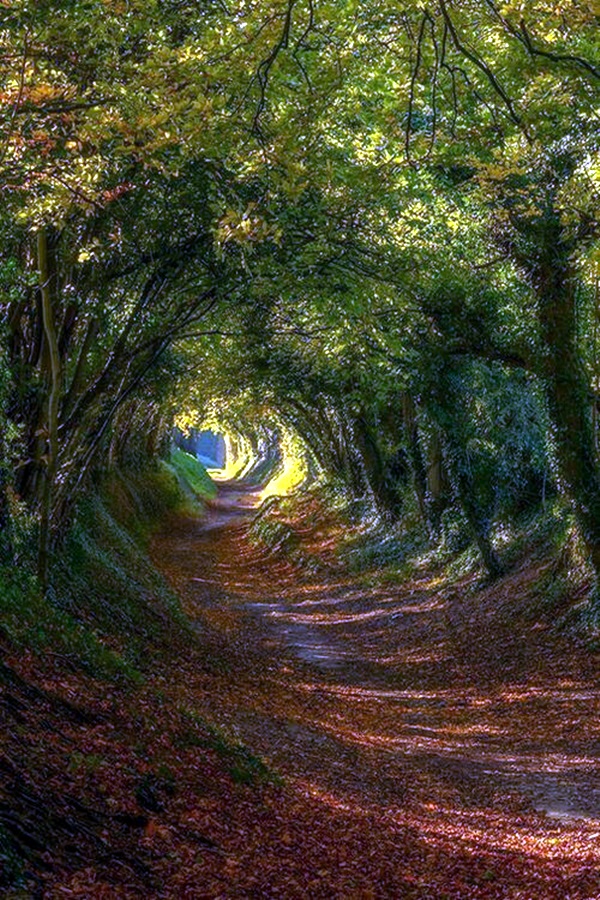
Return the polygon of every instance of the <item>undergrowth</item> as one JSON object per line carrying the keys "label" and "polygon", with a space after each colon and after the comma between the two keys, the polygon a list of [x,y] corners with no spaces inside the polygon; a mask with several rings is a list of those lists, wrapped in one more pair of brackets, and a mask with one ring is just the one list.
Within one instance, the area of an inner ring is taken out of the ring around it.
{"label": "undergrowth", "polygon": [[[29,772],[36,772],[40,752],[44,757],[45,730],[53,715],[81,714],[77,708],[36,687],[30,689],[28,677],[14,676],[9,658],[31,653],[61,672],[84,672],[97,680],[119,684],[128,693],[147,677],[151,682],[153,661],[186,649],[195,638],[177,598],[149,559],[149,543],[153,533],[168,514],[179,512],[201,514],[203,501],[214,495],[216,489],[199,463],[180,455],[139,471],[112,471],[101,477],[79,506],[69,533],[58,551],[50,589],[44,598],[31,568],[36,536],[31,529],[29,555],[25,538],[18,547],[19,565],[0,562],[0,638],[3,651],[8,651],[9,662],[0,673],[0,687],[13,697],[14,720],[9,714],[2,751],[11,762],[4,772],[16,770],[28,784]],[[55,833],[52,823],[65,818],[63,799],[50,790],[42,808],[36,793],[22,793],[22,807],[13,808],[13,789],[6,780],[0,798],[0,895],[18,899],[34,896],[29,890],[34,882],[30,860],[37,858],[40,847],[51,846]],[[233,778],[243,781],[262,777],[262,764],[240,747],[231,746],[215,732],[210,738],[216,750],[227,758]],[[64,759],[68,780],[95,777],[105,764],[104,754],[89,752],[83,743]],[[173,787],[168,770],[141,775],[135,794],[137,802],[147,810]],[[30,711],[40,729],[29,734],[18,755],[10,750],[19,745],[19,732],[26,727],[19,718]],[[73,821],[89,829],[86,804],[73,800]],[[40,714],[34,705],[41,697],[51,710]],[[30,825],[39,818],[40,827]]]}
{"label": "undergrowth", "polygon": [[234,783],[249,786],[268,783],[279,785],[283,783],[281,777],[276,773],[258,756],[254,754],[240,741],[231,737],[221,728],[209,722],[193,710],[185,708],[182,712],[186,725],[185,730],[176,736],[175,743],[182,748],[198,747],[213,750],[223,763],[229,775]]}
{"label": "undergrowth", "polygon": [[289,499],[286,503],[282,497],[273,495],[267,498],[262,504],[249,529],[249,537],[253,542],[264,545],[273,552],[286,552],[289,556],[298,546],[299,542],[292,526],[285,516],[286,506],[289,511]]}
{"label": "undergrowth", "polygon": [[196,458],[180,449],[176,449],[172,452],[168,465],[178,480],[180,488],[194,504],[198,499],[209,500],[216,496],[217,488],[204,467]]}
{"label": "undergrowth", "polygon": [[216,489],[202,465],[195,458],[176,450],[170,458],[138,472],[111,471],[100,480],[79,506],[75,520],[59,553],[50,591],[44,599],[33,575],[21,566],[18,572],[14,566],[0,567],[0,631],[16,650],[28,648],[38,653],[50,651],[72,669],[80,669],[101,679],[141,681],[143,669],[154,653],[182,635],[190,638],[190,630],[178,599],[148,558],[148,548],[152,533],[167,514],[174,512],[201,514],[203,501],[214,496]]}
{"label": "undergrowth", "polygon": [[[336,514],[347,523],[344,529],[337,528],[337,565],[345,571],[359,576],[364,575],[381,583],[399,585],[425,572],[433,573],[447,584],[475,575],[471,588],[476,591],[490,582],[463,514],[452,507],[445,512],[437,538],[428,534],[416,509],[409,508],[398,523],[388,523],[375,514],[356,518],[354,505],[332,497],[331,487],[282,499],[274,498],[264,503],[250,530],[251,538],[274,552],[283,553],[301,566],[323,567],[319,555],[307,556],[298,534],[298,524],[303,528],[314,513],[310,506],[309,494],[315,504],[331,509],[334,498]],[[587,642],[596,641],[600,628],[600,598],[594,605],[589,596],[593,577],[571,510],[560,497],[554,497],[544,504],[524,512],[510,523],[497,522],[492,532],[492,539],[507,576],[522,564],[551,563],[540,567],[539,579],[532,589],[529,608],[532,620],[541,615],[553,620],[558,629],[579,633]]]}
{"label": "undergrowth", "polygon": [[124,676],[137,681],[139,675],[126,659],[107,646],[99,635],[76,616],[43,599],[34,578],[5,568],[0,570],[0,631],[15,650],[31,649],[35,653],[51,652],[71,668],[79,668],[101,678],[117,679]]}

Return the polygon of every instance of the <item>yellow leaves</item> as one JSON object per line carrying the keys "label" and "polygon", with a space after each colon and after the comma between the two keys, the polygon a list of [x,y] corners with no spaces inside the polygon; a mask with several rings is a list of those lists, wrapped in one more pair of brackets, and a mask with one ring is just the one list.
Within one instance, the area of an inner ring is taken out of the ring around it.
{"label": "yellow leaves", "polygon": [[551,0],[537,0],[533,3],[528,0],[515,0],[500,5],[499,10],[502,16],[506,17],[515,28],[523,20],[530,29],[534,38],[549,44],[554,44],[564,40],[566,28],[570,31],[582,27],[596,28],[595,17],[600,16],[600,0],[588,0],[584,3],[579,0],[563,0],[563,2],[551,2]]}
{"label": "yellow leaves", "polygon": [[481,165],[479,170],[480,174],[480,181],[489,180],[498,182],[502,182],[508,177],[512,175],[522,175],[525,171],[525,169],[515,164],[490,163]]}
{"label": "yellow leaves", "polygon": [[142,128],[159,129],[169,121],[169,111],[164,109],[140,120],[137,124]]}
{"label": "yellow leaves", "polygon": [[203,419],[203,413],[197,408],[191,408],[177,414],[174,421],[175,426],[185,435],[188,436],[193,428],[198,428]]}
{"label": "yellow leaves", "polygon": [[23,92],[24,98],[30,103],[36,105],[44,105],[51,101],[66,100],[64,87],[60,86],[56,86],[48,83],[39,83],[25,88]]}
{"label": "yellow leaves", "polygon": [[197,63],[206,60],[206,52],[204,48],[196,44],[186,44],[175,50],[178,59],[180,63]]}
{"label": "yellow leaves", "polygon": [[282,235],[281,230],[277,225],[269,223],[256,212],[256,204],[251,203],[241,215],[237,210],[229,209],[219,221],[217,229],[217,239],[222,245],[231,242],[241,244],[248,244],[259,243],[269,239],[279,243]]}

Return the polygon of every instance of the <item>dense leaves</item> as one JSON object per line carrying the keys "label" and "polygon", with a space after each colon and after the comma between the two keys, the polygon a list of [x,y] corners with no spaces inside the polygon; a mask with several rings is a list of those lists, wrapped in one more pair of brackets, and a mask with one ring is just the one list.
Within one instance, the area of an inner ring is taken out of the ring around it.
{"label": "dense leaves", "polygon": [[[598,480],[591,378],[595,371],[596,202],[598,181],[596,112],[599,76],[593,39],[596,17],[592,7],[573,4],[568,14],[542,2],[533,10],[489,3],[415,5],[290,2],[269,4],[16,4],[3,21],[2,165],[5,179],[3,311],[8,328],[8,369],[16,380],[6,411],[23,438],[9,462],[20,471],[14,489],[40,515],[41,557],[51,550],[92,470],[144,444],[133,433],[152,434],[146,452],[157,452],[174,413],[220,405],[235,403],[249,422],[266,414],[296,430],[321,470],[392,518],[400,515],[411,483],[429,531],[436,532],[443,504],[458,502],[483,548],[492,517],[510,506],[524,476],[527,485],[558,480],[574,503],[594,565],[600,528],[594,497]],[[531,411],[529,430],[506,411],[491,448],[485,419],[493,418],[495,389]],[[473,510],[464,506],[473,486],[463,480],[477,441],[485,443]]]}
{"label": "dense leaves", "polygon": [[[440,564],[454,553],[472,552],[471,569],[497,580],[520,558],[510,543],[526,517],[575,522],[564,534],[554,522],[556,566],[584,573],[561,612],[564,621],[597,630],[600,591],[599,328],[599,12],[596,2],[536,2],[297,0],[148,0],[0,1],[0,552],[13,624],[21,590],[23,609],[60,609],[63,570],[107,473],[153,473],[169,451],[174,426],[218,428],[256,480],[295,457],[292,484],[315,481],[377,545],[373,559],[417,547]],[[358,868],[358,848],[369,827],[384,830],[389,851],[400,835],[409,860],[424,852],[407,817],[390,829],[386,814],[354,804],[349,813],[335,806],[312,850],[332,848],[322,873],[308,875],[299,854],[283,890],[363,892],[378,878],[390,895],[440,895],[439,853],[401,878],[372,843],[366,877]],[[156,822],[173,788],[170,774],[139,765],[127,738],[128,793],[143,809],[145,842],[163,853],[193,811],[174,823]],[[524,881],[497,878],[498,856],[473,881],[466,848],[454,873],[443,870],[448,896],[507,896]],[[285,798],[294,812],[251,891],[265,889],[278,856],[330,795],[315,785]],[[193,874],[198,843],[214,855],[210,890],[248,858],[194,827],[200,837],[183,843],[181,870]],[[244,779],[265,771],[240,747],[210,725],[191,734],[235,762]],[[566,885],[582,898],[595,888],[587,866],[588,840],[574,834]],[[62,889],[92,897],[102,873],[82,871]],[[539,895],[559,882],[548,835]],[[68,613],[74,633],[94,619],[90,599]],[[97,850],[112,813],[104,810],[85,832]],[[34,779],[20,799],[25,819],[32,799],[44,806],[44,786]],[[14,837],[0,829],[0,850],[18,877]],[[48,826],[65,834],[74,824],[71,802]],[[430,627],[453,630],[456,607],[450,601]],[[266,829],[277,829],[277,795],[265,795]],[[259,847],[265,832],[248,824],[232,841],[238,849],[251,831]],[[352,833],[337,858],[331,836],[347,825]],[[297,541],[285,524],[272,526],[291,552]],[[178,706],[192,706],[183,665]],[[257,806],[240,801],[241,823],[251,822]],[[333,861],[350,872],[334,885],[329,875]],[[514,852],[503,823],[496,836],[505,851]],[[136,889],[148,874],[143,861],[131,877]],[[109,740],[99,724],[90,755]],[[192,783],[197,759],[180,761]],[[130,719],[157,714],[151,701]],[[247,587],[257,603],[265,582]],[[518,654],[541,650],[533,637]],[[393,643],[393,617],[383,638]],[[109,553],[100,569],[114,571]],[[484,826],[470,824],[473,841]]]}

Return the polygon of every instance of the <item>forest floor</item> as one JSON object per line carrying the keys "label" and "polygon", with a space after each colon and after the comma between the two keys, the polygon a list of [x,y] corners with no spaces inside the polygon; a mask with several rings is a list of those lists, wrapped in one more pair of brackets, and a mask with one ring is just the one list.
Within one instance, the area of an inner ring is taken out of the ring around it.
{"label": "forest floor", "polygon": [[[222,896],[423,897],[600,897],[600,692],[597,659],[552,632],[551,623],[531,616],[522,600],[540,573],[530,562],[499,584],[481,590],[474,576],[448,586],[431,572],[400,586],[345,573],[335,557],[336,523],[302,519],[295,530],[306,557],[317,560],[316,570],[270,554],[248,540],[246,508],[253,495],[225,485],[207,523],[184,523],[156,539],[155,560],[178,588],[206,646],[227,665],[223,675],[203,687],[203,702],[213,718],[264,758],[283,777],[286,795],[263,831],[257,823],[242,822],[228,845],[239,865],[222,889]],[[206,821],[218,841],[228,842],[215,814]]]}
{"label": "forest floor", "polygon": [[296,549],[292,556],[268,550],[249,537],[249,525],[256,496],[242,486],[223,485],[206,519],[176,518],[153,539],[153,559],[177,590],[201,641],[164,660],[142,688],[108,691],[101,700],[75,674],[59,683],[66,702],[71,692],[93,712],[86,722],[74,717],[57,742],[70,742],[71,774],[79,791],[86,780],[87,802],[112,817],[110,824],[88,821],[89,851],[78,851],[43,877],[43,897],[124,898],[354,898],[566,900],[600,899],[600,687],[597,656],[555,630],[549,614],[530,612],[534,587],[551,562],[526,560],[496,585],[482,586],[473,574],[451,583],[430,569],[399,585],[375,571],[350,575],[336,552],[343,524],[308,507],[292,526]]}

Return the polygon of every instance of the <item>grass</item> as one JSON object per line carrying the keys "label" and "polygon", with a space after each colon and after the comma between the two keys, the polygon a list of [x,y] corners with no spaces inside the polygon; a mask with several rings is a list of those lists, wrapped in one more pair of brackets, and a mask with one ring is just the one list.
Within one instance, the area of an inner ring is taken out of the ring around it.
{"label": "grass", "polygon": [[[89,633],[97,633],[119,658],[128,676],[138,681],[146,658],[169,638],[174,628],[185,630],[187,624],[177,598],[152,564],[148,554],[149,537],[163,515],[184,501],[173,477],[160,466],[141,475],[133,477],[114,471],[79,508],[77,518],[64,547],[56,570],[54,595],[56,606],[82,623]],[[101,666],[94,674],[104,672]]]}
{"label": "grass", "polygon": [[34,576],[13,566],[0,566],[0,631],[15,649],[31,648],[36,654],[50,651],[72,669],[80,669],[100,679],[138,683],[143,680],[142,672],[154,655],[179,636],[191,640],[191,632],[177,597],[154,567],[149,556],[149,543],[152,533],[167,514],[177,511],[199,514],[203,508],[200,501],[214,496],[216,489],[200,463],[180,451],[176,451],[168,462],[161,461],[141,472],[112,471],[101,480],[79,506],[75,520],[58,556],[53,572],[52,587],[46,598],[42,598]]}
{"label": "grass", "polygon": [[[111,682],[125,687],[127,695],[146,679],[151,682],[154,662],[187,650],[196,637],[180,606],[179,600],[153,565],[149,553],[152,534],[170,513],[183,511],[200,515],[203,502],[217,491],[200,464],[178,452],[172,458],[139,471],[111,471],[95,484],[78,508],[72,526],[55,559],[51,588],[44,597],[32,572],[35,552],[35,522],[19,519],[18,564],[0,559],[0,643],[15,658],[29,651],[39,660],[48,661],[57,672],[83,672],[100,682]],[[17,825],[0,821],[0,895],[15,900],[31,896],[31,860],[37,855],[19,837],[20,810],[16,812]],[[263,778],[263,764],[240,746],[231,745],[215,731],[207,736],[209,741],[226,760],[233,779],[245,784]],[[175,790],[175,776],[165,765],[141,778],[135,793],[146,805],[160,808],[163,796]],[[70,780],[95,782],[106,761],[83,745],[64,757],[64,766]],[[11,726],[28,738],[14,763],[17,770],[26,770],[36,764],[37,744],[29,740],[29,722]],[[8,664],[0,674],[0,688],[10,688],[12,670]]]}
{"label": "grass", "polygon": [[184,492],[191,490],[195,498],[206,501],[214,498],[217,492],[217,488],[204,467],[196,458],[180,449],[175,449],[171,454],[169,461],[169,466],[176,476]]}
{"label": "grass", "polygon": [[213,750],[224,764],[229,775],[235,784],[251,786],[259,784],[282,784],[281,776],[271,770],[267,764],[258,756],[254,754],[242,743],[230,737],[220,728],[208,722],[194,711],[189,709],[183,709],[182,713],[187,726],[184,731],[176,736],[176,743],[182,748],[198,747]]}
{"label": "grass", "polygon": [[14,648],[42,653],[50,648],[55,656],[60,657],[72,667],[80,668],[101,678],[117,680],[123,677],[134,680],[140,679],[139,673],[121,656],[103,643],[100,637],[71,614],[42,598],[34,579],[22,573],[16,574],[13,569],[0,569],[0,630]]}

